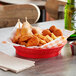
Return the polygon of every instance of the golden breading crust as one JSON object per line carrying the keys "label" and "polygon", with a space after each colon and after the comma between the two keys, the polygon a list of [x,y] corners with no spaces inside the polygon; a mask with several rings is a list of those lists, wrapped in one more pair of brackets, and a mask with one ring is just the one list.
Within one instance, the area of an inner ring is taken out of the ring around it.
{"label": "golden breading crust", "polygon": [[32,33],[35,34],[42,34],[42,29],[38,27],[34,27],[33,25],[32,29]]}
{"label": "golden breading crust", "polygon": [[25,42],[21,42],[18,44],[23,45],[25,45],[25,47],[27,43]]}
{"label": "golden breading crust", "polygon": [[44,36],[49,35],[51,38],[51,34],[50,30],[46,29],[47,30],[43,30],[42,33]]}
{"label": "golden breading crust", "polygon": [[52,33],[53,32],[57,29],[54,25],[50,27],[49,29]]}
{"label": "golden breading crust", "polygon": [[14,36],[12,41],[13,43],[17,43],[21,35],[21,29],[17,29],[15,33],[15,36]]}
{"label": "golden breading crust", "polygon": [[38,46],[39,42],[39,38],[37,36],[33,36],[30,40],[29,39],[26,45],[27,47],[30,46]]}
{"label": "golden breading crust", "polygon": [[21,36],[19,40],[19,42],[27,41],[33,36],[23,35],[25,36]]}
{"label": "golden breading crust", "polygon": [[59,36],[63,36],[63,34],[61,30],[60,29],[56,29],[53,33],[54,33],[54,35],[58,37]]}
{"label": "golden breading crust", "polygon": [[24,35],[33,35],[31,26],[27,23],[26,25],[26,22],[24,22],[22,26],[21,33],[22,37]]}
{"label": "golden breading crust", "polygon": [[22,37],[24,35],[30,35],[30,36],[34,34],[32,33],[31,29],[23,28],[21,29],[21,33]]}
{"label": "golden breading crust", "polygon": [[33,34],[37,34],[37,30],[36,29],[32,29],[32,32]]}

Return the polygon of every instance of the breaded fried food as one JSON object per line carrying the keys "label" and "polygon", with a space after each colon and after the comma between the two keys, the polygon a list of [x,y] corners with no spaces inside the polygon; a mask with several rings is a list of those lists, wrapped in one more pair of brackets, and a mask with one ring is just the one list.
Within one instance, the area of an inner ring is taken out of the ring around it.
{"label": "breaded fried food", "polygon": [[48,35],[45,36],[45,40],[48,44],[48,42],[53,41],[53,38],[52,38]]}
{"label": "breaded fried food", "polygon": [[39,38],[37,36],[33,36],[30,40],[29,39],[26,45],[27,47],[30,46],[38,46],[39,42]]}
{"label": "breaded fried food", "polygon": [[32,33],[35,34],[42,34],[42,29],[41,28],[32,26]]}
{"label": "breaded fried food", "polygon": [[21,31],[21,35],[27,35],[28,31],[28,29],[26,28],[22,28]]}
{"label": "breaded fried food", "polygon": [[18,41],[18,37],[14,36],[16,37],[13,37],[12,41],[13,43],[17,43]]}
{"label": "breaded fried food", "polygon": [[21,31],[21,35],[33,35],[31,27],[29,26],[25,23],[23,23]]}
{"label": "breaded fried food", "polygon": [[12,41],[13,43],[17,43],[21,35],[21,29],[17,29],[15,33],[15,36],[14,36]]}
{"label": "breaded fried food", "polygon": [[43,44],[42,45],[46,44],[46,41],[39,38],[39,44]]}
{"label": "breaded fried food", "polygon": [[26,28],[22,28],[21,31],[21,35],[33,35],[33,34],[30,29]]}
{"label": "breaded fried food", "polygon": [[63,36],[63,34],[61,30],[59,29],[57,29],[53,32],[55,36],[60,37],[58,36]]}
{"label": "breaded fried food", "polygon": [[39,46],[42,46],[44,44],[39,43],[38,47]]}
{"label": "breaded fried food", "polygon": [[47,29],[42,31],[43,36],[49,35],[51,38],[51,34],[50,30]]}
{"label": "breaded fried food", "polygon": [[49,29],[52,33],[53,32],[57,29],[54,25],[50,27]]}
{"label": "breaded fried food", "polygon": [[27,43],[25,42],[21,42],[18,44],[23,45],[25,45],[25,47]]}
{"label": "breaded fried food", "polygon": [[54,40],[57,38],[52,32],[51,38]]}
{"label": "breaded fried food", "polygon": [[27,41],[33,36],[26,35],[24,35],[20,37],[19,42]]}
{"label": "breaded fried food", "polygon": [[33,34],[37,34],[37,30],[36,29],[32,29],[32,32]]}
{"label": "breaded fried food", "polygon": [[46,39],[44,38],[46,37],[41,34],[36,34],[34,35],[43,40]]}

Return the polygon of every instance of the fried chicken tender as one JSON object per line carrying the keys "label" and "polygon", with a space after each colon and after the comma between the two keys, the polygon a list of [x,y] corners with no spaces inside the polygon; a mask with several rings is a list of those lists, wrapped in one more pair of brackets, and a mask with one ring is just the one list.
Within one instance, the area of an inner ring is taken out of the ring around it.
{"label": "fried chicken tender", "polygon": [[57,38],[52,32],[51,38],[54,40]]}
{"label": "fried chicken tender", "polygon": [[47,30],[43,30],[42,33],[44,36],[49,35],[51,38],[51,34],[50,30],[46,29]]}
{"label": "fried chicken tender", "polygon": [[44,44],[39,43],[38,47],[39,46],[42,46]]}
{"label": "fried chicken tender", "polygon": [[54,25],[50,27],[49,29],[52,33],[53,32],[57,29]]}
{"label": "fried chicken tender", "polygon": [[27,43],[25,42],[21,42],[18,44],[25,45],[25,47]]}
{"label": "fried chicken tender", "polygon": [[24,35],[20,37],[19,42],[27,41],[33,36],[26,35]]}
{"label": "fried chicken tender", "polygon": [[54,33],[54,35],[58,37],[59,36],[63,36],[63,34],[61,30],[60,29],[56,29],[53,33]]}
{"label": "fried chicken tender", "polygon": [[33,35],[32,30],[33,29],[24,22],[22,26],[21,33],[21,35]]}
{"label": "fried chicken tender", "polygon": [[37,33],[36,29],[32,29],[32,33],[34,34],[38,34]]}
{"label": "fried chicken tender", "polygon": [[14,36],[12,41],[13,43],[17,43],[21,35],[21,29],[17,29],[15,33],[15,36]]}
{"label": "fried chicken tender", "polygon": [[32,33],[35,34],[42,34],[42,29],[38,27],[34,27],[33,25],[32,29]]}
{"label": "fried chicken tender", "polygon": [[45,40],[48,44],[48,42],[53,41],[53,38],[52,38],[48,35],[45,36]]}
{"label": "fried chicken tender", "polygon": [[27,47],[30,46],[38,46],[39,42],[39,38],[37,36],[33,36],[30,40],[29,39],[26,45]]}

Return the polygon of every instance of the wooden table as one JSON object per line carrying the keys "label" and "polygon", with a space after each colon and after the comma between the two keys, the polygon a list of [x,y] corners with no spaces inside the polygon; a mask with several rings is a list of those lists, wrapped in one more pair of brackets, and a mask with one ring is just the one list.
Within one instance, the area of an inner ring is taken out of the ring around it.
{"label": "wooden table", "polygon": [[[59,56],[57,57],[50,58],[46,59],[35,59],[37,60],[33,59],[35,62],[35,66],[21,72],[17,74],[16,74],[12,72],[5,72],[1,70],[0,71],[0,76],[11,76],[9,75],[14,76],[27,76],[25,75],[30,76],[76,76],[76,56],[70,57],[65,57],[67,58]],[[15,56],[15,49],[13,48],[14,47],[8,44],[2,44],[1,42],[7,39],[10,34],[11,30],[12,32],[13,27],[9,27],[11,28],[4,28],[0,29],[0,51],[1,51],[11,56]],[[63,29],[64,27],[64,20],[58,20],[56,21],[52,21],[40,23],[34,25],[34,26],[38,26],[44,29],[47,28],[48,28],[52,25],[55,25],[59,28]],[[68,44],[61,50],[62,52],[63,55],[65,51],[71,51],[71,50]]]}

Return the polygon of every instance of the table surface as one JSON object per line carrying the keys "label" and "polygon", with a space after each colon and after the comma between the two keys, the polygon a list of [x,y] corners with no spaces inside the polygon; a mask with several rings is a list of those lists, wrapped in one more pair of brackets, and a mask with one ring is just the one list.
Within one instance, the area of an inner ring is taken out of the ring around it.
{"label": "table surface", "polygon": [[[70,57],[68,53],[72,52],[71,51],[71,50],[68,44],[66,44],[61,51],[61,55],[64,55],[65,53],[66,57],[59,56],[51,58],[45,59],[32,59],[35,60],[35,66],[32,67],[17,74],[9,71],[7,72],[2,71],[4,70],[0,70],[0,76],[11,76],[9,75],[14,76],[26,76],[24,75],[31,76],[75,76],[76,74],[75,69],[76,71],[76,65],[75,67],[76,61],[76,56]],[[10,27],[8,28],[4,28],[0,29],[0,51],[1,51],[11,56],[15,56],[16,54],[15,55],[15,50],[12,45],[7,44],[3,44],[2,41],[8,40],[7,39],[9,36],[13,28],[14,27]],[[34,26],[38,26],[44,29],[47,28],[48,28],[52,25],[55,25],[59,28],[63,29],[64,27],[64,20],[58,20],[56,21],[52,21],[40,23],[33,25]]]}

